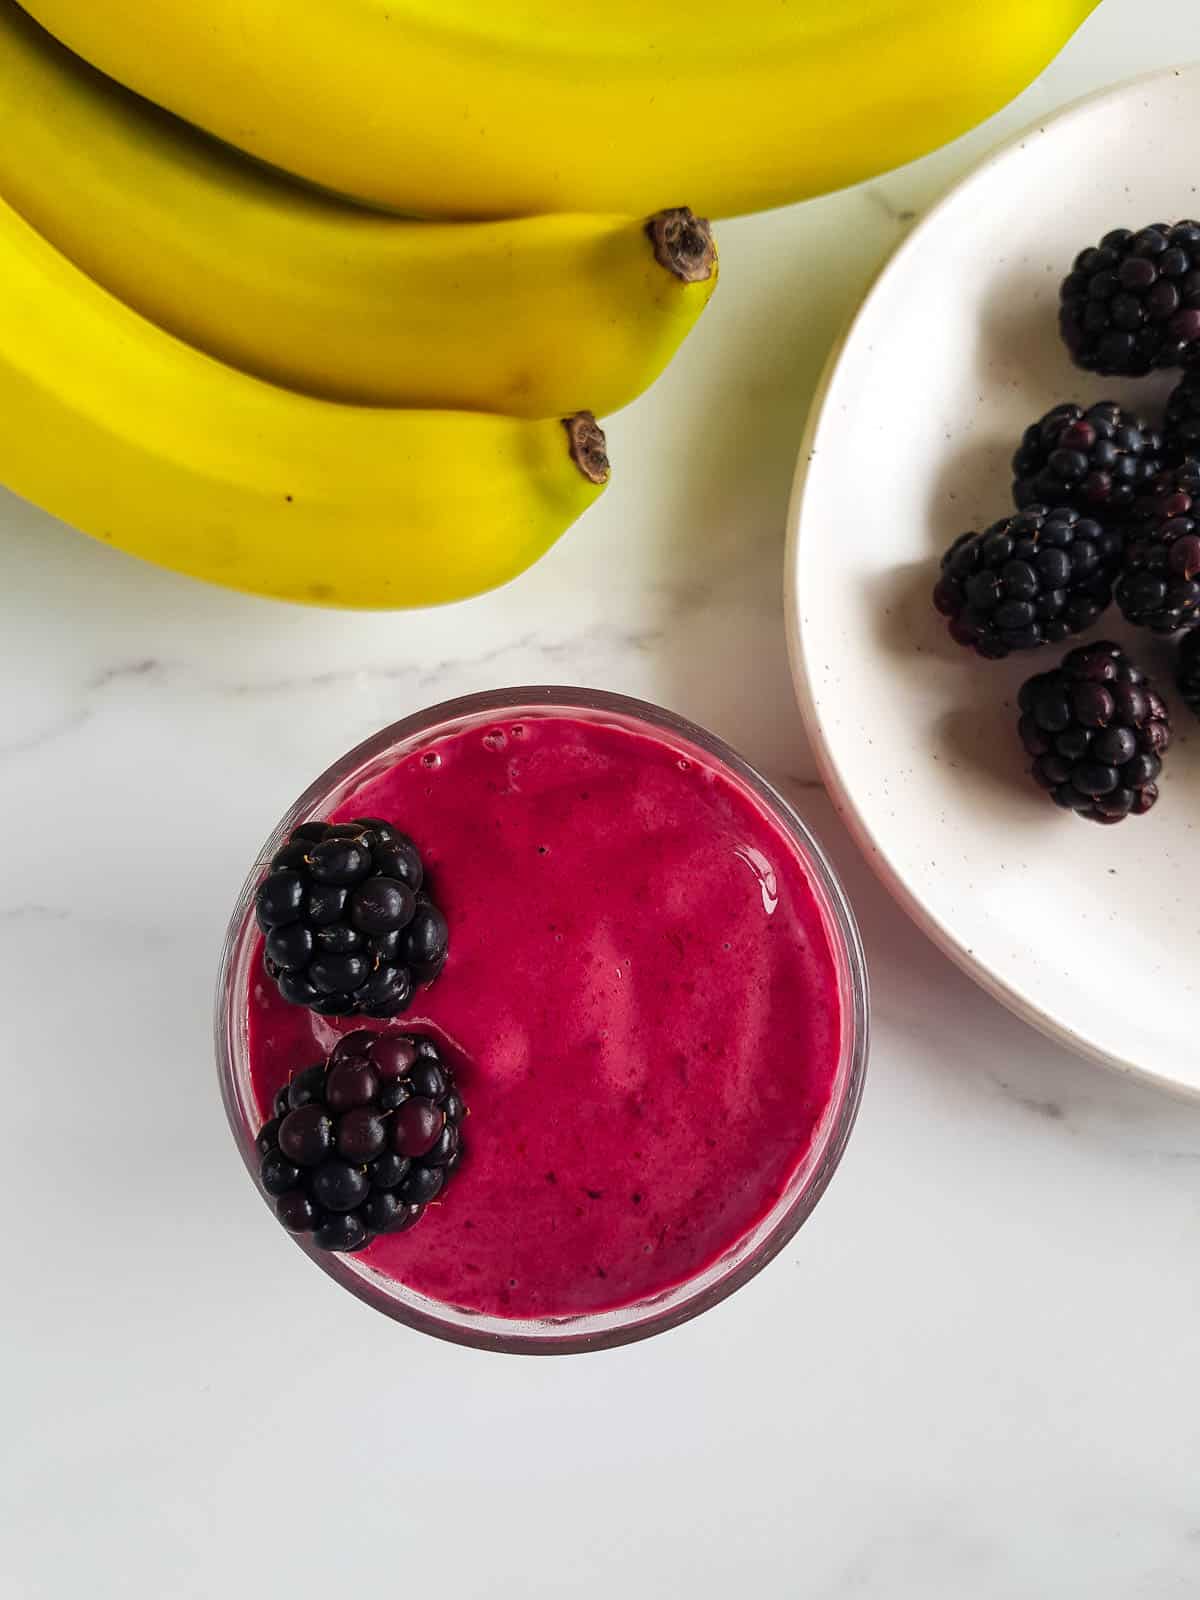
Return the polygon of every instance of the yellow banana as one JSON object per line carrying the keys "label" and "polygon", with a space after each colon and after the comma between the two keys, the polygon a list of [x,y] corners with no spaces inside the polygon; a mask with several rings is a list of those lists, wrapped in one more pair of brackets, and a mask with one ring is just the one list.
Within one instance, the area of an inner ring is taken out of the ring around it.
{"label": "yellow banana", "polygon": [[480,414],[351,407],[295,394],[233,370],[168,335],[100,288],[0,201],[0,416],[0,482],[99,539],[165,566],[228,586],[302,602],[377,608],[429,604],[458,599],[503,583],[534,562],[598,495],[608,472],[602,432],[587,414],[563,422],[518,420]]}
{"label": "yellow banana", "polygon": [[236,366],[309,393],[360,403],[501,411],[515,416],[556,417],[588,406],[603,415],[629,402],[659,374],[697,319],[716,282],[715,252],[706,226],[684,212],[665,213],[645,225],[628,217],[564,214],[495,223],[421,224],[361,209],[282,178],[131,95],[64,50],[11,0],[0,0],[0,195],[91,276],[159,325]]}
{"label": "yellow banana", "polygon": [[961,133],[1004,104],[1036,75],[1098,2],[1086,0],[785,0],[610,0],[592,11],[553,0],[126,0],[22,0],[28,10],[68,46],[130,87],[264,160],[336,190],[412,214],[489,217],[562,210],[649,212],[684,195],[699,211],[718,216],[767,207],[837,188],[910,159]]}

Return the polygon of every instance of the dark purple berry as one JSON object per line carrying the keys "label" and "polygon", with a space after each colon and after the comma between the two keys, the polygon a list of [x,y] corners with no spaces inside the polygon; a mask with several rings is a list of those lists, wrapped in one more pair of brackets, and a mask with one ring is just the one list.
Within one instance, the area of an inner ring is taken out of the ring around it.
{"label": "dark purple berry", "polygon": [[440,967],[445,960],[448,949],[448,928],[445,917],[437,907],[427,900],[423,900],[416,905],[415,912],[404,933],[401,948],[405,963],[424,972]]}
{"label": "dark purple berry", "polygon": [[302,1005],[322,1015],[386,1018],[399,1014],[411,1001],[415,981],[428,982],[435,978],[445,958],[449,937],[443,915],[420,889],[425,874],[414,842],[383,820],[364,818],[352,823],[315,825],[312,836],[293,837],[281,854],[280,865],[266,876],[257,893],[261,921],[267,935],[263,966],[287,1002]]}
{"label": "dark purple berry", "polygon": [[382,1086],[379,1095],[379,1104],[382,1110],[393,1111],[410,1098],[412,1093],[411,1087],[406,1079],[394,1079]]}
{"label": "dark purple berry", "polygon": [[[1013,459],[1013,495],[1018,508],[1033,505],[1072,506],[1087,517],[1112,518],[1127,509],[1162,467],[1162,437],[1111,401],[1101,401],[1085,410],[1077,404],[1060,404],[1027,429]],[[1034,561],[1041,581],[1057,589],[1068,585],[1072,563],[1063,550],[1046,549]]]}
{"label": "dark purple berry", "polygon": [[1200,630],[1187,633],[1179,649],[1176,667],[1177,682],[1181,696],[1188,707],[1196,716],[1200,718]]}
{"label": "dark purple berry", "polygon": [[419,1058],[408,1077],[413,1094],[432,1101],[440,1101],[447,1091],[447,1081],[445,1075],[437,1062],[423,1058]]}
{"label": "dark purple berry", "polygon": [[338,1017],[351,1015],[354,1010],[354,1002],[349,994],[342,992],[321,992],[314,988],[312,997],[306,1001],[308,1008],[320,1015]]}
{"label": "dark purple berry", "polygon": [[1118,767],[1133,759],[1138,750],[1138,741],[1134,732],[1129,726],[1108,726],[1091,741],[1091,750],[1094,757],[1105,764]]}
{"label": "dark purple berry", "polygon": [[1164,703],[1146,684],[1144,676],[1114,643],[1103,641],[1071,650],[1058,668],[1030,679],[1021,687],[1019,732],[1024,747],[1033,757],[1030,774],[1041,788],[1048,790],[1056,804],[1098,822],[1111,824],[1150,809],[1158,795],[1155,781],[1161,772],[1161,753],[1171,741]]}
{"label": "dark purple berry", "polygon": [[389,1081],[408,1076],[419,1055],[414,1040],[409,1036],[398,1034],[382,1034],[376,1036],[377,1042],[371,1059],[382,1081]]}
{"label": "dark purple berry", "polygon": [[333,1148],[334,1126],[332,1119],[321,1103],[313,1103],[291,1111],[284,1118],[279,1129],[279,1147],[286,1157],[300,1166],[315,1167],[330,1154]]}
{"label": "dark purple berry", "polygon": [[460,1139],[458,1127],[447,1119],[437,1140],[423,1157],[423,1164],[430,1167],[441,1167],[446,1165],[458,1151]]}
{"label": "dark purple berry", "polygon": [[1116,769],[1094,761],[1084,761],[1074,765],[1070,781],[1081,793],[1091,796],[1106,795],[1118,787],[1119,775]]}
{"label": "dark purple berry", "polygon": [[421,889],[424,876],[422,859],[413,841],[406,836],[393,832],[391,838],[384,842],[375,854],[377,870],[382,874],[405,884],[414,894]]}
{"label": "dark purple berry", "polygon": [[1145,495],[1138,500],[1126,528],[1121,572],[1115,590],[1118,604],[1128,621],[1160,633],[1171,633],[1200,624],[1200,461],[1189,461],[1155,479]]}
{"label": "dark purple berry", "polygon": [[1186,220],[1173,225],[1158,222],[1136,233],[1114,229],[1098,247],[1086,249],[1078,255],[1060,290],[1060,331],[1075,364],[1091,372],[1142,377],[1153,370],[1192,365],[1200,354],[1200,309],[1193,281],[1200,269],[1200,234],[1195,223]]}
{"label": "dark purple berry", "polygon": [[330,1067],[336,1065],[345,1060],[363,1061],[371,1058],[376,1043],[381,1036],[373,1031],[365,1029],[357,1029],[343,1035],[335,1046],[330,1057]]}
{"label": "dark purple berry", "polygon": [[365,1245],[368,1239],[367,1229],[363,1221],[353,1212],[333,1213],[324,1219],[314,1232],[314,1242],[320,1247],[329,1251],[345,1253],[355,1251]]}
{"label": "dark purple berry", "polygon": [[312,953],[318,956],[342,956],[357,953],[366,953],[366,940],[358,930],[345,923],[337,922],[314,929],[312,936]]}
{"label": "dark purple berry", "polygon": [[314,930],[334,924],[344,915],[349,896],[347,889],[334,885],[314,883],[308,890],[304,905],[303,918]]}
{"label": "dark purple berry", "polygon": [[309,871],[315,882],[340,886],[353,885],[365,878],[371,869],[372,858],[370,849],[356,837],[331,837],[313,845],[308,858]]}
{"label": "dark purple berry", "polygon": [[420,1212],[418,1207],[400,1200],[393,1192],[381,1191],[372,1194],[365,1207],[366,1222],[375,1233],[393,1233],[402,1231],[419,1220]]}
{"label": "dark purple berry", "polygon": [[294,1233],[311,1231],[317,1223],[319,1213],[310,1198],[300,1189],[293,1189],[278,1196],[275,1208],[277,1216],[287,1230]]}
{"label": "dark purple berry", "polygon": [[1193,458],[1200,459],[1200,385],[1195,374],[1188,374],[1172,392],[1167,403],[1163,433],[1165,462],[1171,466],[1178,466]]}
{"label": "dark purple berry", "polygon": [[1103,684],[1087,681],[1083,681],[1074,688],[1071,695],[1072,714],[1075,721],[1089,728],[1104,728],[1109,724],[1115,709],[1114,697]]}
{"label": "dark purple berry", "polygon": [[335,1135],[335,1143],[339,1154],[348,1161],[358,1163],[370,1161],[384,1150],[387,1137],[387,1125],[383,1116],[368,1106],[362,1106],[347,1112],[338,1119]]}
{"label": "dark purple berry", "polygon": [[282,1117],[278,1114],[266,1122],[260,1130],[256,1140],[256,1147],[260,1154],[264,1154],[278,1146],[278,1132]]}
{"label": "dark purple berry", "polygon": [[395,1188],[404,1180],[413,1164],[409,1158],[399,1156],[392,1152],[385,1152],[369,1163],[368,1174],[373,1190],[386,1190]]}
{"label": "dark purple berry", "polygon": [[270,872],[258,888],[255,904],[259,926],[265,931],[294,922],[300,915],[304,899],[304,878],[297,870],[284,869]]}
{"label": "dark purple berry", "polygon": [[329,1068],[325,1091],[327,1103],[333,1111],[341,1113],[355,1108],[368,1106],[375,1098],[379,1089],[379,1076],[371,1061],[348,1056],[340,1061],[335,1061]]}
{"label": "dark purple berry", "polygon": [[360,1010],[368,1016],[384,1018],[398,1014],[406,1007],[413,993],[412,979],[408,967],[383,965],[372,972],[357,992],[357,1002]]}
{"label": "dark purple berry", "polygon": [[941,576],[934,591],[934,606],[949,619],[950,637],[990,660],[1059,641],[1090,626],[1108,603],[1122,548],[1122,534],[1066,506],[1052,509],[1034,503],[982,532],[961,535],[943,556]]}
{"label": "dark purple berry", "polygon": [[288,1107],[294,1110],[322,1099],[325,1091],[326,1067],[324,1062],[320,1062],[303,1070],[292,1078],[288,1087]]}
{"label": "dark purple berry", "polygon": [[446,1181],[446,1168],[432,1167],[415,1163],[405,1181],[393,1192],[402,1203],[425,1206],[440,1195]]}
{"label": "dark purple berry", "polygon": [[280,994],[290,1003],[313,1007],[319,999],[317,991],[304,972],[292,972],[284,971],[279,973],[276,981]]}
{"label": "dark purple berry", "polygon": [[341,1036],[327,1060],[297,1072],[277,1100],[277,1114],[259,1132],[261,1186],[278,1201],[279,1219],[294,1232],[312,1231],[317,1246],[342,1251],[362,1249],[378,1232],[394,1232],[414,1224],[430,1201],[438,1196],[462,1157],[461,1123],[466,1111],[455,1087],[454,1075],[432,1037],[359,1030]]}
{"label": "dark purple berry", "polygon": [[372,876],[353,891],[350,900],[350,919],[356,929],[367,935],[383,934],[405,928],[412,920],[417,903],[414,893],[406,884],[387,877]]}
{"label": "dark purple berry", "polygon": [[312,1175],[312,1194],[316,1202],[327,1210],[341,1212],[350,1211],[364,1201],[369,1191],[369,1182],[364,1168],[339,1159],[331,1159],[320,1165]]}
{"label": "dark purple berry", "polygon": [[262,1187],[269,1195],[278,1196],[293,1188],[300,1180],[300,1168],[278,1149],[272,1149],[265,1154],[260,1164],[259,1174]]}
{"label": "dark purple berry", "polygon": [[271,859],[271,870],[284,869],[300,870],[306,865],[308,844],[301,840],[292,840],[283,846]]}
{"label": "dark purple berry", "polygon": [[321,994],[349,994],[361,986],[368,975],[369,965],[364,957],[355,955],[329,956],[321,954],[313,960],[308,970],[310,980]]}
{"label": "dark purple berry", "polygon": [[445,1112],[428,1100],[414,1097],[408,1099],[393,1113],[390,1140],[392,1150],[399,1155],[417,1158],[423,1156],[434,1146],[445,1124]]}
{"label": "dark purple berry", "polygon": [[267,959],[280,969],[290,971],[303,969],[311,959],[314,949],[314,933],[302,922],[293,922],[286,925],[272,928],[266,935],[264,948]]}
{"label": "dark purple berry", "polygon": [[360,833],[367,832],[374,836],[373,843],[386,843],[399,836],[393,825],[382,819],[370,817],[359,817],[351,820],[350,826]]}
{"label": "dark purple berry", "polygon": [[396,928],[380,934],[364,936],[366,952],[374,965],[398,966],[403,964],[402,952],[403,930]]}
{"label": "dark purple berry", "polygon": [[318,842],[326,837],[330,830],[329,824],[321,821],[311,821],[299,825],[291,831],[290,840],[294,842],[299,841],[307,845]]}
{"label": "dark purple berry", "polygon": [[464,1118],[466,1109],[462,1100],[458,1094],[452,1091],[442,1102],[443,1109],[448,1120],[458,1125]]}

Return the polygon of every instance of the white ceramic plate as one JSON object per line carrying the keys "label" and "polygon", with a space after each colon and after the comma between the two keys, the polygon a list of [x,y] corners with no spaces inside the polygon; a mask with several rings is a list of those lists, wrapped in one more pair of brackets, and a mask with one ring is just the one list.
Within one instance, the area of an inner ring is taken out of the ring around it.
{"label": "white ceramic plate", "polygon": [[1054,664],[1059,648],[990,664],[952,644],[929,601],[939,555],[958,532],[986,525],[1011,510],[1009,460],[1023,428],[1059,400],[1113,398],[1157,414],[1173,380],[1114,381],[1077,372],[1057,342],[1057,289],[1075,254],[1111,228],[1200,215],[1200,64],[1126,83],[1073,106],[990,157],[916,228],[883,271],[827,369],[801,453],[792,505],[786,586],[793,665],[801,707],[830,791],[877,872],[922,928],[988,990],[1050,1035],[1117,1067],[1200,1094],[1200,730],[1174,694],[1167,645],[1125,628],[1114,608],[1090,635],[1129,642],[1170,703],[1176,733],[1154,812],[1106,829],[1057,811],[1032,783],[1015,732],[1017,688],[1026,676]]}

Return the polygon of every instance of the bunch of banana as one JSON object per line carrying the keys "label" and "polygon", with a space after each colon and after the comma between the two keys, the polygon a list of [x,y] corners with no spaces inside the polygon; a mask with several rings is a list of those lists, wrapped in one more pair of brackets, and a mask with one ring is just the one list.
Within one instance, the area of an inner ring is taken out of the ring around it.
{"label": "bunch of banana", "polygon": [[588,408],[604,416],[631,401],[659,374],[700,315],[716,283],[715,251],[708,229],[685,211],[659,213],[648,225],[627,216],[566,214],[484,223],[417,223],[356,207],[279,177],[122,89],[61,47],[10,0],[0,0],[0,195],[89,275],[157,324],[237,367],[304,392],[362,404],[479,409],[541,419]]}
{"label": "bunch of banana", "polygon": [[460,599],[508,580],[536,560],[600,493],[609,474],[604,437],[592,415],[621,407],[654,380],[697,319],[716,283],[716,253],[708,227],[682,207],[640,221],[621,215],[561,214],[499,222],[421,223],[368,210],[278,175],[126,91],[62,47],[11,0],[0,0],[0,269],[6,309],[0,323],[0,480],[85,531],[153,561],[229,586],[306,602],[381,608]]}
{"label": "bunch of banana", "polygon": [[0,480],[90,534],[152,561],[213,581],[289,600],[379,608],[449,601],[502,583],[532,563],[597,496],[608,474],[602,435],[589,415],[538,421],[469,413],[353,407],[300,395],[241,373],[168,335],[100,288],[7,205],[0,201],[0,414]]}
{"label": "bunch of banana", "polygon": [[554,0],[160,0],[0,0],[0,268],[5,314],[0,321],[0,479],[81,528],[142,556],[213,581],[299,601],[381,607],[452,601],[506,581],[535,560],[601,491],[609,473],[604,438],[594,418],[627,403],[656,377],[699,316],[717,280],[709,227],[686,208],[654,209],[686,192],[717,213],[741,211],[832,188],[915,155],[975,122],[1024,85],[1097,0],[845,0],[747,0],[750,14],[721,0],[609,0],[594,22]]}
{"label": "bunch of banana", "polygon": [[610,0],[591,10],[553,0],[41,0],[25,0],[27,9],[69,47],[135,90],[246,151],[335,190],[415,215],[514,216],[559,210],[650,211],[677,195],[717,217],[767,207],[834,189],[922,154],[984,119],[1033,79],[1099,0],[648,0]]}

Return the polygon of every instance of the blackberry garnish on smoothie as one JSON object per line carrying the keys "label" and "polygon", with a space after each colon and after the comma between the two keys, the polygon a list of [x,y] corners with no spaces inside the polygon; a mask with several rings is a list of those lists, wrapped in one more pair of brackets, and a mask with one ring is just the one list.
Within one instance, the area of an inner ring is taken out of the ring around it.
{"label": "blackberry garnish on smoothie", "polygon": [[359,818],[345,824],[304,823],[276,855],[256,894],[257,921],[265,936],[264,965],[285,1000],[327,1016],[391,1017],[407,1009],[417,986],[438,977],[449,949],[446,919],[427,892],[422,857],[412,840],[388,823],[375,818]]}
{"label": "blackberry garnish on smoothie", "polygon": [[461,1157],[461,1125],[466,1113],[450,1067],[430,1038],[359,1030],[343,1036],[327,1058],[295,1074],[276,1096],[273,1116],[258,1133],[261,1187],[274,1199],[277,1217],[292,1233],[311,1233],[318,1246],[336,1252],[357,1251],[378,1234],[401,1232],[416,1223],[429,1203],[438,1198]]}

